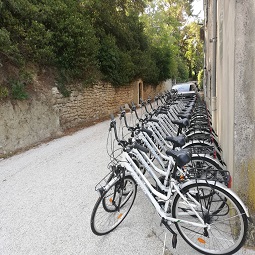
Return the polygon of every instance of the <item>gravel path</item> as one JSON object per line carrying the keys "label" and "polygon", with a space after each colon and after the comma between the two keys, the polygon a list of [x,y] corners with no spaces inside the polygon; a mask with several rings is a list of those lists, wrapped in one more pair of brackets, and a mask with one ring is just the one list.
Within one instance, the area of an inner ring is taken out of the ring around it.
{"label": "gravel path", "polygon": [[[62,255],[68,254],[97,255],[128,255],[132,254],[143,255],[162,255],[163,243],[157,236],[163,237],[162,231],[159,229],[154,210],[140,190],[133,207],[126,219],[114,232],[102,237],[95,236],[90,229],[90,217],[93,207],[98,196],[94,189],[95,184],[107,173],[108,158],[106,148],[107,131],[109,127],[108,120],[75,133],[50,142],[10,158],[0,161],[0,255],[51,255],[55,254]],[[197,254],[186,245],[182,245],[179,237],[180,243],[177,250],[171,252],[175,254]],[[239,253],[243,255],[252,253]],[[164,254],[172,254],[168,251]]]}
{"label": "gravel path", "polygon": [[140,192],[130,213],[120,227],[110,234],[102,237],[95,236],[90,229],[90,217],[93,207],[98,196],[94,189],[95,185],[107,172],[108,157],[106,151],[106,144],[109,121],[105,121],[68,136],[50,142],[5,160],[0,161],[0,255],[29,254],[86,254],[90,255],[113,254],[127,254],[154,255],[162,253],[162,243],[152,232],[151,223],[153,216],[153,209]]}

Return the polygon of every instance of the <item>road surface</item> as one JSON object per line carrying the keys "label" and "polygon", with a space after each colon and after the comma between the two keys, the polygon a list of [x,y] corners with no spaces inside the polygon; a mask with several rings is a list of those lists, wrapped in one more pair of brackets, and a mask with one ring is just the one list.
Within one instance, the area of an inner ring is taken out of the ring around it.
{"label": "road surface", "polygon": [[[77,132],[71,135],[63,137],[41,145],[28,151],[0,161],[0,255],[7,255],[79,255],[128,255],[132,254],[143,255],[160,255],[163,251],[163,244],[164,232],[159,226],[157,216],[142,192],[139,190],[136,200],[130,213],[121,225],[114,231],[106,236],[98,237],[91,232],[90,225],[90,218],[93,207],[98,196],[93,188],[107,172],[108,157],[106,151],[106,142],[109,125],[109,121],[105,121]],[[165,254],[184,255],[199,254],[182,242],[179,236],[177,249],[164,252]],[[253,254],[243,249],[239,254]]]}

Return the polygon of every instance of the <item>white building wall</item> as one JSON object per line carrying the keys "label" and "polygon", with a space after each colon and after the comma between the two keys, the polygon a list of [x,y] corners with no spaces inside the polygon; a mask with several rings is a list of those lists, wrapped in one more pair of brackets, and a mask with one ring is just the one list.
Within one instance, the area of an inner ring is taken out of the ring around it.
{"label": "white building wall", "polygon": [[[217,0],[217,47],[216,82],[217,110],[217,124],[216,128],[219,136],[219,141],[223,150],[223,157],[227,164],[227,169],[232,173],[233,179],[233,188],[238,194],[247,206],[253,219],[255,219],[255,26],[255,0],[223,0]],[[211,86],[210,82],[211,78],[212,43],[209,42],[212,37],[212,6],[213,0],[204,0],[208,9],[208,22],[205,21],[206,41],[206,61],[207,75],[206,79],[207,83],[207,96],[206,101],[210,107],[211,101]],[[250,223],[249,237],[246,245],[255,247],[255,231],[254,226]]]}

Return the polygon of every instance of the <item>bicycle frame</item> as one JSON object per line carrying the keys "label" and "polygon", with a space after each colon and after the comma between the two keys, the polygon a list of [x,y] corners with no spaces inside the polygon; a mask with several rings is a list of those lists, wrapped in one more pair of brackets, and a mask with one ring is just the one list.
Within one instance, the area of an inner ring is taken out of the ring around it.
{"label": "bicycle frame", "polygon": [[[149,200],[153,205],[160,216],[168,221],[173,223],[180,222],[184,223],[198,227],[210,229],[210,225],[205,223],[201,216],[197,213],[194,207],[202,205],[191,196],[190,197],[195,204],[190,204],[184,196],[183,196],[177,183],[174,179],[170,178],[168,192],[167,190],[167,195],[162,194],[154,188],[143,174],[133,161],[131,157],[129,156],[127,152],[123,152],[121,163],[122,166],[126,168],[127,172],[131,174],[131,175],[140,187]],[[197,217],[201,223],[196,223],[175,218],[169,216],[166,211],[171,201],[171,197],[176,194],[179,194],[183,199],[189,207]],[[157,201],[154,197],[158,197],[160,200],[165,202],[164,211]],[[136,154],[140,153],[135,149],[134,150]],[[146,164],[145,167],[149,172],[151,170],[147,168]]]}

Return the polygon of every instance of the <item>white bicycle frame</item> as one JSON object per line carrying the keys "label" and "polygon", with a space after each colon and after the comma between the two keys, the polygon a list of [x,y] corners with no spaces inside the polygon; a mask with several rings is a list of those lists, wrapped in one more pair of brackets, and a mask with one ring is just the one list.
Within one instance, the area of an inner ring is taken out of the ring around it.
{"label": "white bicycle frame", "polygon": [[[190,195],[190,199],[195,203],[190,205],[190,202],[181,194],[179,186],[175,180],[171,178],[169,183],[169,187],[166,195],[163,194],[156,190],[150,183],[133,161],[131,157],[129,156],[127,152],[123,152],[123,157],[121,165],[126,168],[127,172],[131,174],[131,175],[137,183],[153,205],[160,216],[168,221],[175,222],[180,222],[184,223],[198,227],[211,229],[209,224],[205,224],[201,216],[197,212],[194,208],[197,206],[201,207],[201,204],[194,198]],[[202,223],[197,223],[183,220],[171,217],[166,212],[169,205],[171,201],[170,199],[174,194],[178,194],[182,197],[185,202],[186,206],[190,208],[199,220]],[[164,211],[155,198],[155,197],[159,197],[160,201],[165,201]],[[137,155],[140,153],[135,149],[133,151]],[[146,168],[149,172],[151,170]]]}
{"label": "white bicycle frame", "polygon": [[[185,198],[181,191],[184,188],[194,183],[199,184],[199,183],[208,184],[208,183],[212,185],[217,186],[224,190],[230,194],[239,202],[248,218],[250,217],[249,213],[247,208],[242,201],[234,192],[223,185],[214,181],[202,180],[190,180],[182,184],[180,184],[171,177],[169,181],[169,186],[166,190],[167,190],[167,194],[165,195],[155,189],[134,162],[127,152],[123,152],[122,155],[121,164],[126,170],[131,175],[152,204],[155,208],[160,217],[172,223],[177,223],[181,222],[186,224],[198,227],[210,229],[210,224],[205,224],[203,219],[195,209],[197,207],[201,208],[201,205],[206,212],[206,210],[193,196],[188,194],[188,198],[193,202],[191,203]],[[168,208],[173,199],[177,194],[183,199],[185,206],[189,207],[194,214],[201,223],[192,222],[176,218],[171,217],[167,211]],[[116,181],[119,177],[114,177],[110,182],[106,184],[105,189],[106,190],[112,186]],[[135,149],[131,152],[142,157],[142,153]],[[165,201],[164,210],[160,205],[156,199],[156,196],[160,202]],[[154,174],[155,181],[159,184],[160,182],[156,176]],[[147,165],[145,164],[146,170],[151,171],[150,167],[147,170]]]}

